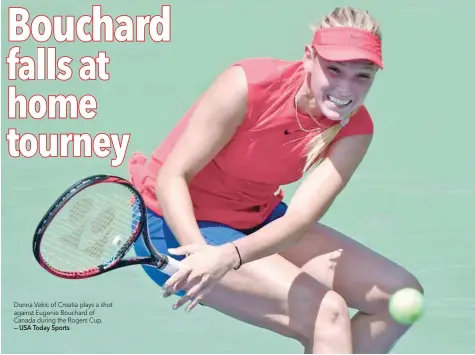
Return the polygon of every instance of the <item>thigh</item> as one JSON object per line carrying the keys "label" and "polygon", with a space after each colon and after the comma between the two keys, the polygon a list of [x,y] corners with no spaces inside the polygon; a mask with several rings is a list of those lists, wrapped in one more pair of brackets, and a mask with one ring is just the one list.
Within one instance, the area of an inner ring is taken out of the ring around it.
{"label": "thigh", "polygon": [[209,294],[204,297],[203,304],[231,317],[259,327],[271,330],[285,336],[296,339],[303,344],[308,344],[315,330],[315,324],[323,300],[330,290],[297,267],[279,255],[273,255],[244,265],[239,270],[228,272],[220,282],[213,287]]}
{"label": "thigh", "polygon": [[404,287],[419,287],[416,279],[401,266],[345,235],[323,224],[316,224],[314,228],[294,246],[280,254],[288,260],[323,284],[339,293],[346,301],[349,306],[367,313],[374,313],[387,306],[388,297],[398,289]]}

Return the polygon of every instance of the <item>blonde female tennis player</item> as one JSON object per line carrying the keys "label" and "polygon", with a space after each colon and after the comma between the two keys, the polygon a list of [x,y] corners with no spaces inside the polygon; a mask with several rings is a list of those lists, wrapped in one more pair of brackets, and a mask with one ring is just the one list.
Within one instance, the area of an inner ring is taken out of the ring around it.
{"label": "blonde female tennis player", "polygon": [[[269,58],[253,58],[240,61],[223,72],[148,159],[140,153],[135,153],[129,165],[131,178],[147,201],[150,233],[157,249],[166,255],[169,249],[183,260],[181,270],[170,278],[153,268],[145,267],[147,274],[159,285],[164,287],[166,297],[176,293],[180,295],[174,309],[188,303],[188,310],[201,303],[242,321],[294,338],[302,343],[307,353],[387,353],[408,328],[393,321],[388,313],[388,298],[398,289],[409,287],[423,291],[416,278],[402,267],[319,221],[348,182],[368,151],[373,135],[372,118],[363,104],[379,70],[383,67],[380,27],[368,12],[344,7],[337,8],[321,21],[301,60],[292,62]],[[300,179],[306,177],[286,206],[280,187]],[[147,255],[145,246],[137,245],[136,254]],[[360,310],[351,320],[348,307]]]}

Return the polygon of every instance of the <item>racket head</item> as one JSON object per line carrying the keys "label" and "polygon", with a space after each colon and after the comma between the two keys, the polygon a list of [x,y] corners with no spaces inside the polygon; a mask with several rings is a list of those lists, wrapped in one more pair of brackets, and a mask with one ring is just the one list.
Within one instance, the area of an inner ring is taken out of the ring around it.
{"label": "racket head", "polygon": [[[147,221],[145,204],[140,194],[129,181],[118,176],[106,175],[93,175],[80,180],[68,188],[51,206],[42,218],[35,231],[33,241],[33,253],[39,265],[55,276],[68,279],[77,279],[88,278],[111,270],[119,265],[133,244],[146,228]],[[114,242],[120,237],[120,245]],[[137,258],[130,263],[139,263]]]}

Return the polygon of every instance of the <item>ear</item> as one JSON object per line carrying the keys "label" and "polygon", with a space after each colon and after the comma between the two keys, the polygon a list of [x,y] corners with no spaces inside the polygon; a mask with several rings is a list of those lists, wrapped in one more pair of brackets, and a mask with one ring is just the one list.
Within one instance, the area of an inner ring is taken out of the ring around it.
{"label": "ear", "polygon": [[310,45],[306,45],[304,54],[303,63],[304,67],[307,72],[311,72],[313,67],[316,56],[316,53],[314,48]]}

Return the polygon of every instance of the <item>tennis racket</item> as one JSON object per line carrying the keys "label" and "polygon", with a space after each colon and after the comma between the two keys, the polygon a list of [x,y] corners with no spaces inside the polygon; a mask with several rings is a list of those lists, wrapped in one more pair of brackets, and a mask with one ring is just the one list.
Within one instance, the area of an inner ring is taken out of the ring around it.
{"label": "tennis racket", "polygon": [[[147,214],[144,200],[134,186],[127,180],[120,177],[108,175],[95,175],[80,180],[65,191],[52,205],[43,217],[35,230],[33,242],[33,253],[39,265],[55,276],[68,279],[85,279],[127,266],[136,265],[151,265],[169,275],[175,274],[179,267],[179,261],[157,251],[151,242],[147,226]],[[138,242],[141,235],[150,255],[145,257],[126,257],[134,243]]]}

